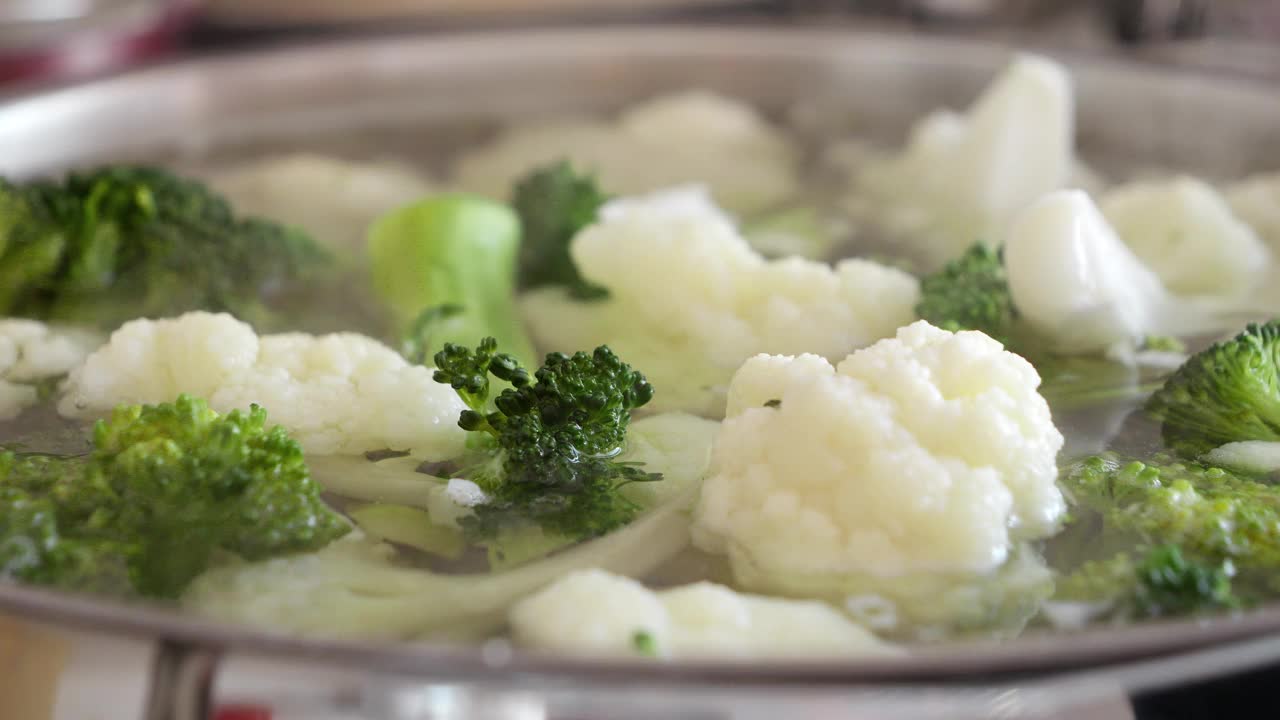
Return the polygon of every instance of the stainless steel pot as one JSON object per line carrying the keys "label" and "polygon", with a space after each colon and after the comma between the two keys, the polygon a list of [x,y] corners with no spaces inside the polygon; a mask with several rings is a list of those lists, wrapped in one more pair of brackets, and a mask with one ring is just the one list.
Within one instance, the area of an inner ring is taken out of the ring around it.
{"label": "stainless steel pot", "polygon": [[[899,137],[911,119],[941,104],[962,105],[1008,58],[1008,50],[980,44],[855,31],[637,28],[490,34],[363,41],[177,64],[12,100],[0,107],[0,174],[27,175],[114,158],[181,162],[302,146],[351,154],[400,155],[430,162],[499,121],[571,110],[606,110],[651,93],[698,86],[749,99],[776,112],[797,103],[815,104],[861,133],[888,139]],[[783,664],[588,662],[518,653],[497,645],[476,649],[303,640],[205,622],[162,608],[123,605],[0,584],[0,609],[27,618],[143,639],[158,646],[151,718],[201,717],[218,668],[267,658],[305,673],[290,689],[292,701],[344,703],[371,718],[448,717],[699,717],[852,717],[903,711],[906,717],[1048,717],[1083,703],[1108,700],[1132,690],[1280,658],[1280,605],[1233,617],[1097,629],[1066,636],[1032,635],[1007,644],[965,643],[923,649],[904,660]],[[1225,76],[1196,74],[1104,60],[1067,57],[1079,85],[1079,139],[1085,157],[1112,173],[1158,165],[1226,177],[1280,166],[1280,95],[1275,87]]]}

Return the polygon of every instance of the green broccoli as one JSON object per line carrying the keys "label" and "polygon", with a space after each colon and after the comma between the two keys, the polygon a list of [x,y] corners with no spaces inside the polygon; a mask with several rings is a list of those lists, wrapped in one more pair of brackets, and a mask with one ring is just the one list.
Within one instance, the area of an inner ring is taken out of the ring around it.
{"label": "green broccoli", "polygon": [[[475,351],[449,343],[436,357],[435,381],[450,384],[468,406],[457,423],[465,430],[483,434],[487,441],[462,475],[478,483],[490,496],[490,501],[476,508],[475,516],[464,519],[464,528],[472,538],[492,538],[508,524],[534,523],[550,534],[582,539],[604,534],[632,520],[639,507],[618,492],[625,483],[660,480],[662,476],[614,459],[623,449],[631,411],[648,403],[654,391],[643,375],[622,362],[608,347],[601,346],[592,353],[550,354],[533,377],[510,355],[496,352],[497,342],[487,337]],[[489,411],[490,375],[511,385],[492,400],[494,409]]]}
{"label": "green broccoli", "polygon": [[921,284],[921,298],[915,310],[921,318],[938,327],[952,331],[967,330],[978,330],[1002,342],[1009,342],[1017,316],[1000,252],[982,243],[978,243],[935,273],[923,278]]}
{"label": "green broccoli", "polygon": [[5,577],[74,589],[130,593],[153,598],[172,598],[225,552],[251,561],[320,547],[348,532],[348,525],[324,504],[304,462],[300,446],[279,427],[266,427],[266,412],[256,406],[247,413],[215,414],[203,401],[182,395],[175,403],[146,406],[122,406],[94,427],[92,451],[84,457],[58,458],[8,453],[0,455],[0,569]]}
{"label": "green broccoli", "polygon": [[1165,615],[1181,615],[1239,607],[1240,602],[1232,590],[1233,567],[1229,561],[1199,562],[1188,559],[1177,545],[1168,544],[1151,548],[1136,564],[1128,553],[1119,553],[1105,560],[1088,562],[1058,581],[1055,591],[1055,599],[1107,604],[1114,615],[1147,618]]}
{"label": "green broccoli", "polygon": [[397,330],[413,359],[431,357],[447,343],[472,345],[489,336],[497,337],[504,348],[526,362],[534,357],[533,347],[519,320],[514,300],[516,263],[520,245],[520,222],[514,212],[505,205],[472,195],[446,194],[428,198],[382,216],[371,226],[368,242],[374,288],[390,310]]}
{"label": "green broccoli", "polygon": [[111,327],[137,316],[168,316],[196,309],[228,311],[252,320],[263,314],[262,295],[328,258],[304,233],[260,219],[237,217],[225,200],[201,184],[152,167],[112,166],[67,176],[62,182],[38,181],[22,185],[0,181],[0,314]]}
{"label": "green broccoli", "polygon": [[1105,454],[1078,461],[1067,467],[1060,480],[1077,504],[1100,513],[1105,529],[1154,545],[1175,544],[1191,556],[1218,562],[1229,560],[1242,571],[1280,569],[1280,536],[1274,529],[1280,526],[1280,488],[1217,468],[1182,462],[1164,453],[1145,461],[1125,460],[1114,454]]}
{"label": "green broccoli", "polygon": [[1137,613],[1145,617],[1184,614],[1207,610],[1237,607],[1239,603],[1232,590],[1232,568],[1230,562],[1200,563],[1185,559],[1177,545],[1164,545],[1151,550],[1135,570],[1137,582],[1133,600]]}
{"label": "green broccoli", "polygon": [[564,285],[573,296],[582,299],[594,299],[608,295],[605,289],[587,282],[580,274],[570,255],[570,242],[577,233],[596,219],[597,211],[608,199],[592,177],[577,173],[568,162],[563,161],[531,171],[514,185],[512,205],[519,216],[523,232],[523,241],[520,253],[519,285],[523,290],[550,285]]}
{"label": "green broccoli", "polygon": [[1192,356],[1147,401],[1146,412],[1161,423],[1165,444],[1186,457],[1198,457],[1219,446],[1236,441],[1280,441],[1280,323],[1274,321],[1263,324],[1251,324],[1240,334]]}

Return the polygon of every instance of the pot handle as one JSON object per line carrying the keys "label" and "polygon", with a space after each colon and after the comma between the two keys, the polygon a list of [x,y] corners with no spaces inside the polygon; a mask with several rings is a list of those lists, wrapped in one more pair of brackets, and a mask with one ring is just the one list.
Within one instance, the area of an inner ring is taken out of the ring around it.
{"label": "pot handle", "polygon": [[212,689],[220,658],[220,653],[173,640],[160,640],[151,667],[148,693],[143,716],[143,720],[217,720],[212,713]]}

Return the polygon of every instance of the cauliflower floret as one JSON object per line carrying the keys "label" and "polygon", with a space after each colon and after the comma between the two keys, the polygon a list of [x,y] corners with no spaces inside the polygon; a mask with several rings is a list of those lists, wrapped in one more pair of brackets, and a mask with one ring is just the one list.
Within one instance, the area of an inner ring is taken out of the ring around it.
{"label": "cauliflower floret", "polygon": [[64,375],[83,360],[102,340],[97,334],[86,330],[51,327],[35,320],[0,318],[0,421],[14,420],[25,410],[38,402],[40,394],[37,384]]}
{"label": "cauliflower floret", "polygon": [[834,266],[798,258],[769,261],[751,249],[731,220],[697,187],[682,187],[647,196],[618,200],[603,207],[598,222],[577,234],[570,249],[575,263],[586,279],[609,289],[609,300],[580,303],[558,289],[534,291],[522,299],[522,310],[537,342],[546,349],[570,351],[606,343],[646,375],[657,389],[654,410],[677,409],[717,416],[723,412],[725,386],[741,363],[756,353],[796,354],[807,351],[835,359],[886,336],[913,319],[920,288],[910,274],[863,260],[846,260]]}
{"label": "cauliflower floret", "polygon": [[1227,201],[1236,215],[1250,225],[1263,240],[1268,243],[1273,252],[1280,252],[1280,172],[1253,176],[1228,186],[1224,191]]}
{"label": "cauliflower floret", "polygon": [[798,601],[739,594],[725,587],[704,582],[654,593],[634,580],[596,570],[583,570],[568,575],[511,608],[510,623],[516,640],[526,646],[579,654],[653,654],[667,658],[727,657],[740,658],[787,657],[860,657],[898,654],[899,650],[878,640],[875,636],[826,604],[814,601]]}
{"label": "cauliflower floret", "polygon": [[696,545],[712,553],[727,553],[739,582],[752,589],[777,590],[770,577],[815,578],[838,585],[841,577],[855,576],[888,585],[896,579],[935,574],[967,578],[994,572],[1009,558],[1015,541],[1044,537],[1054,532],[1066,507],[1056,483],[1056,455],[1064,443],[1037,388],[1040,380],[1032,365],[979,332],[950,333],[920,321],[899,330],[897,336],[850,355],[835,367],[817,356],[756,356],[743,365],[729,385],[729,413],[716,440],[712,473],[704,483],[693,530]]}
{"label": "cauliflower floret", "polygon": [[[1013,221],[1003,250],[1012,299],[1023,319],[1043,336],[1052,339],[1061,351],[1083,353],[1102,351],[1130,353],[1145,335],[1188,336],[1238,326],[1240,314],[1257,313],[1263,302],[1250,293],[1230,293],[1226,296],[1182,296],[1169,291],[1158,276],[1126,245],[1086,193],[1073,190],[1052,192],[1029,206]],[[1196,260],[1207,267],[1210,262]]]}
{"label": "cauliflower floret", "polygon": [[1158,325],[1157,317],[1168,302],[1168,294],[1160,280],[1122,241],[1086,193],[1081,191],[1061,191],[1048,194],[1029,206],[1014,220],[1003,250],[1013,302],[1028,324],[1063,347],[1086,353],[1133,342]]}
{"label": "cauliflower floret", "polygon": [[1191,177],[1182,176],[1163,181],[1134,183],[1114,188],[1100,198],[1099,204],[1103,214],[1124,241],[1144,263],[1156,273],[1170,291],[1183,295],[1243,296],[1255,288],[1270,274],[1271,252],[1251,228],[1235,216],[1223,196],[1205,182]]}
{"label": "cauliflower floret", "polygon": [[367,228],[378,216],[430,194],[432,184],[415,170],[392,163],[361,163],[309,153],[297,153],[266,158],[214,173],[210,179],[212,186],[227,197],[241,212],[268,217],[303,228],[322,244],[344,255],[362,258]]}
{"label": "cauliflower floret", "polygon": [[737,213],[751,213],[772,207],[798,192],[797,152],[782,135],[746,104],[705,92],[692,91],[653,99],[628,110],[615,122],[572,121],[510,129],[488,146],[462,156],[455,173],[461,188],[499,198],[507,198],[514,180],[534,167],[565,159],[595,174],[602,187],[619,194],[644,193],[679,183],[700,182],[708,184],[719,203]]}
{"label": "cauliflower floret", "polygon": [[894,157],[864,163],[855,179],[855,193],[850,202],[856,214],[870,216],[893,235],[914,241],[933,265],[955,258],[979,239],[998,243],[1011,216],[1041,194],[1070,185],[1078,174],[1074,157],[1074,99],[1069,74],[1062,66],[1046,58],[1023,54],[1014,60],[963,115],[945,110],[928,115],[913,128],[904,151]]}
{"label": "cauliflower floret", "polygon": [[432,369],[408,364],[399,354],[371,338],[351,333],[318,336],[291,334],[257,336],[251,327],[229,315],[194,312],[172,319],[131,321],[114,332],[109,341],[72,372],[58,410],[68,417],[88,417],[105,413],[118,404],[169,402],[181,392],[205,398],[220,413],[257,404],[267,409],[272,421],[285,427],[311,454],[348,454],[388,448],[411,451],[416,455],[441,460],[462,452],[465,433],[455,424],[463,406],[450,387],[432,381]]}

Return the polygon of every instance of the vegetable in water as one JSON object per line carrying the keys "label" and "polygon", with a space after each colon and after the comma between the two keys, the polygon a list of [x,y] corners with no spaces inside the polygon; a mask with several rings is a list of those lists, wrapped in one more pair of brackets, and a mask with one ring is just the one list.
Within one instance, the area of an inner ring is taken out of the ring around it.
{"label": "vegetable in water", "polygon": [[132,317],[165,317],[196,309],[228,311],[249,319],[263,317],[262,292],[281,286],[328,258],[303,232],[262,219],[239,217],[224,199],[199,183],[154,167],[113,166],[69,175],[63,182],[39,181],[18,185],[0,180],[0,314],[112,327]]}
{"label": "vegetable in water", "polygon": [[66,418],[98,418],[119,404],[165,402],[183,393],[206,399],[212,409],[223,413],[260,404],[300,443],[308,454],[356,454],[390,449],[409,452],[421,458],[441,461],[462,453],[467,435],[453,423],[463,406],[455,393],[433,381],[431,369],[408,363],[398,352],[369,337],[349,332],[320,335],[301,333],[257,334],[251,326],[228,315],[193,312],[174,318],[156,320],[140,319],[125,324],[70,374],[58,410]]}
{"label": "vegetable in water", "polygon": [[1102,605],[1106,613],[1118,617],[1146,618],[1173,615],[1181,615],[1234,608],[1241,603],[1232,590],[1233,565],[1228,561],[1202,562],[1187,558],[1179,546],[1168,544],[1151,548],[1136,563],[1128,553],[1120,553],[1104,560],[1090,561],[1058,581],[1054,599]]}
{"label": "vegetable in water", "polygon": [[1168,454],[1159,454],[1144,461],[1130,460],[1109,453],[1074,462],[1062,475],[1063,486],[1079,505],[1101,514],[1104,530],[1155,545],[1176,544],[1186,556],[1219,563],[1229,560],[1243,573],[1280,568],[1280,537],[1274,530],[1280,526],[1280,488],[1219,468],[1179,460]]}
{"label": "vegetable in water", "polygon": [[1187,360],[1147,402],[1147,413],[1162,423],[1162,433],[1166,444],[1186,457],[1195,458],[1228,443],[1247,441],[1280,441],[1280,322],[1273,321],[1262,324],[1252,324],[1232,339],[1217,343]]}
{"label": "vegetable in water", "polygon": [[428,511],[406,505],[384,504],[370,504],[349,509],[346,514],[372,539],[404,545],[429,554],[449,559],[458,559],[466,548],[463,538],[457,529],[446,524],[434,522]]}
{"label": "vegetable in water", "polygon": [[522,294],[521,309],[535,339],[546,349],[568,351],[607,345],[647,376],[662,393],[653,403],[656,411],[679,410],[717,417],[724,415],[724,390],[737,367],[758,353],[787,354],[816,353],[834,361],[893,332],[911,321],[919,293],[918,281],[910,274],[862,259],[845,259],[833,265],[791,257],[770,262],[751,247],[735,223],[699,187],[687,185],[646,196],[614,199],[601,209],[599,220],[574,236],[569,251],[583,277],[608,289],[609,298],[583,303],[558,287],[545,287]]}
{"label": "vegetable in water", "polygon": [[859,164],[854,211],[871,217],[896,236],[912,241],[934,268],[960,256],[975,238],[986,238],[999,246],[1013,216],[1038,196],[1077,183],[1079,173],[1074,155],[1075,102],[1070,75],[1062,65],[1046,57],[1023,54],[1012,60],[963,114],[943,109],[927,116],[913,126],[905,149],[885,160]]}
{"label": "vegetable in water", "polygon": [[[656,481],[662,477],[614,460],[623,448],[631,411],[646,404],[654,394],[647,380],[603,345],[591,353],[549,354],[543,366],[531,376],[512,355],[497,352],[497,341],[487,337],[474,351],[449,343],[436,357],[435,381],[451,385],[467,406],[457,422],[464,430],[487,434],[487,448],[469,461],[470,470],[460,473],[479,484],[491,498],[475,508],[475,517],[463,519],[464,527],[475,537],[492,537],[506,524],[531,522],[554,534],[576,538],[595,537],[628,523],[639,508],[618,491],[626,483]],[[493,399],[494,410],[488,411],[491,376],[512,385]]]}
{"label": "vegetable in water", "polygon": [[391,312],[398,333],[416,346],[418,355],[428,359],[448,343],[472,345],[489,336],[497,338],[505,350],[527,363],[535,354],[517,315],[514,303],[517,262],[521,244],[520,219],[507,205],[464,194],[445,194],[427,198],[383,216],[370,227],[368,242],[374,287]]}
{"label": "vegetable in water", "polygon": [[56,393],[58,382],[102,341],[96,332],[70,328],[51,327],[39,321],[13,318],[0,318],[0,422],[16,419],[27,409]]}
{"label": "vegetable in water", "polygon": [[358,264],[365,255],[366,231],[379,216],[432,194],[434,184],[420,169],[396,160],[361,161],[330,156],[309,151],[269,155],[237,162],[210,175],[210,184],[239,208],[303,228],[343,262]]}
{"label": "vegetable in water", "polygon": [[916,307],[916,313],[931,324],[949,331],[978,330],[1003,343],[1008,343],[1017,314],[1013,304],[1005,268],[999,251],[983,243],[977,243],[957,259],[949,262],[939,271],[922,279],[920,301]]}
{"label": "vegetable in water", "polygon": [[573,571],[594,568],[629,576],[644,576],[685,548],[689,540],[685,500],[676,500],[646,514],[616,532],[511,570],[493,573],[453,575],[438,574],[397,564],[393,547],[371,542],[355,533],[312,554],[289,556],[246,565],[215,568],[197,579],[183,596],[183,605],[196,612],[217,619],[247,623],[276,632],[367,640],[421,638],[439,635],[485,637],[504,626],[508,609],[515,602]]}
{"label": "vegetable in water", "polygon": [[[721,423],[682,413],[665,413],[639,418],[628,425],[624,450],[614,458],[617,462],[643,468],[663,476],[663,482],[632,483],[619,489],[623,495],[646,510],[658,508],[679,497],[702,480],[710,461],[710,449]],[[365,502],[399,504],[425,509],[434,523],[456,527],[460,518],[470,513],[472,504],[460,504],[449,492],[448,480],[423,471],[436,469],[435,463],[425,468],[420,460],[407,456],[373,460],[360,456],[324,455],[307,458],[314,478],[329,492]],[[507,534],[492,539],[502,545]],[[516,533],[526,538],[537,533]],[[486,539],[485,546],[492,548],[494,544]]]}
{"label": "vegetable in water", "polygon": [[523,236],[520,253],[519,286],[524,289],[553,285],[565,286],[575,297],[584,298],[598,297],[608,292],[582,278],[569,253],[570,242],[580,230],[595,221],[599,209],[608,199],[591,176],[580,174],[565,160],[557,163],[535,169],[516,183],[512,198],[512,204],[520,219]]}
{"label": "vegetable in water", "polygon": [[1244,296],[1255,290],[1272,272],[1272,253],[1254,230],[1235,215],[1224,196],[1205,181],[1187,176],[1176,176],[1168,179],[1136,181],[1112,188],[1099,197],[1099,207],[1125,243],[1161,280],[1170,291],[1179,295]]}
{"label": "vegetable in water", "polygon": [[819,356],[757,356],[740,367],[729,387],[729,410],[715,445],[715,471],[704,483],[694,523],[694,543],[710,553],[727,554],[737,582],[746,589],[828,598],[856,586],[865,594],[924,593],[912,603],[949,621],[948,612],[981,613],[971,598],[963,609],[932,602],[942,594],[938,586],[961,586],[993,576],[1014,556],[1018,542],[1053,535],[1067,507],[1057,485],[1056,455],[1064,442],[1037,387],[1040,380],[1029,363],[980,333],[950,333],[920,321],[834,365]]}
{"label": "vegetable in water", "polygon": [[885,643],[833,607],[818,601],[774,598],[739,593],[721,585],[703,582],[655,591],[634,580],[597,570],[584,570],[568,574],[547,587],[514,605],[509,616],[514,639],[524,646],[581,655],[632,654],[668,659],[718,657],[756,658],[779,657],[881,657],[899,655],[900,649]]}
{"label": "vegetable in water", "polygon": [[756,108],[737,99],[697,90],[674,93],[647,99],[624,110],[617,119],[521,124],[503,130],[493,142],[462,154],[453,172],[458,187],[496,198],[507,198],[513,182],[533,168],[568,159],[576,167],[589,169],[612,194],[627,195],[649,192],[691,181],[704,182],[719,204],[746,217],[771,209],[800,194],[799,152],[792,139],[762,116]]}
{"label": "vegetable in water", "polygon": [[[915,309],[921,318],[947,330],[978,330],[998,340],[1010,350],[1024,356],[1033,363],[1043,379],[1042,393],[1057,410],[1064,410],[1111,400],[1142,396],[1159,386],[1146,379],[1131,363],[1105,355],[1102,348],[1094,347],[1090,355],[1066,350],[1052,337],[1044,334],[1045,324],[1036,328],[1034,320],[1025,319],[1015,302],[1010,283],[1014,272],[1007,267],[1000,251],[978,242],[961,256],[921,280],[921,299]],[[1177,339],[1148,335],[1127,350],[1163,350],[1177,347]],[[1015,232],[1006,248],[1017,257],[1024,257],[1024,235]],[[1025,286],[1038,280],[1024,276],[1027,272],[1038,273],[1047,268],[1031,268],[1024,264],[1017,269],[1019,283]],[[1104,349],[1112,350],[1124,346],[1124,341],[1113,337],[1120,345]],[[1037,234],[1034,241],[1040,242],[1050,234]]]}
{"label": "vegetable in water", "polygon": [[321,501],[318,488],[311,480],[299,446],[281,427],[268,427],[263,409],[217,415],[201,400],[182,395],[172,404],[120,407],[94,427],[92,451],[85,457],[61,458],[0,454],[0,568],[7,577],[74,589],[110,590],[160,598],[176,597],[190,581],[226,553],[252,560],[317,549],[348,532],[348,526]]}

